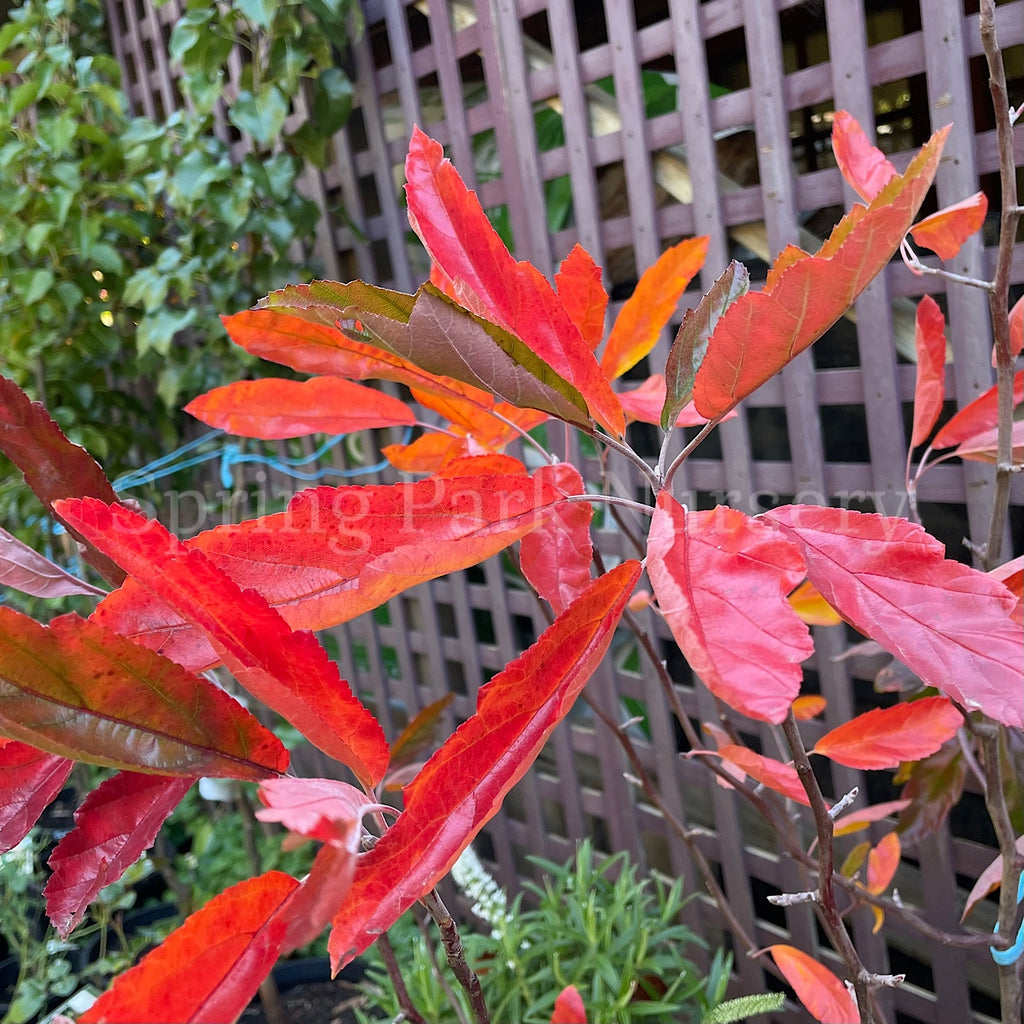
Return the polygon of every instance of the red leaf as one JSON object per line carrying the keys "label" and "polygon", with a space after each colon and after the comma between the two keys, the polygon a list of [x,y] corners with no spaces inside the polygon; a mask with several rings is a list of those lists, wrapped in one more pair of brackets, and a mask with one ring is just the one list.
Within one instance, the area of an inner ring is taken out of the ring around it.
{"label": "red leaf", "polygon": [[197,549],[188,550],[158,522],[144,518],[120,506],[107,506],[92,499],[63,501],[63,512],[103,550],[116,559],[139,583],[194,626],[204,631],[222,659],[245,688],[288,720],[323,751],[348,765],[364,784],[372,786],[379,782],[387,768],[388,748],[378,722],[354,696],[313,634],[293,632],[279,614],[256,592],[241,589]]}
{"label": "red leaf", "polygon": [[550,1024],[587,1024],[587,1017],[582,997],[575,986],[571,985],[563,989],[556,998]]}
{"label": "red leaf", "polygon": [[891,180],[866,209],[857,205],[838,225],[814,257],[791,249],[782,255],[783,270],[773,269],[763,291],[746,293],[731,304],[717,324],[694,382],[696,411],[709,420],[721,415],[766,382],[835,323],[883,268],[899,246],[931,184],[949,127],[937,132],[910,165],[905,175]]}
{"label": "red leaf", "polygon": [[1014,596],[1017,602],[1011,616],[1016,622],[1024,622],[1024,556],[1021,556],[989,571],[989,575],[1005,585]]}
{"label": "red leaf", "polygon": [[361,818],[370,810],[377,809],[360,790],[336,780],[283,778],[272,780],[260,787],[260,798],[266,806],[255,813],[259,820],[280,822],[291,831],[324,842],[322,848],[318,851],[309,874],[293,897],[288,916],[288,931],[282,945],[282,956],[316,939],[337,912],[351,887],[361,846]]}
{"label": "red leaf", "polygon": [[988,205],[985,193],[980,191],[966,199],[944,208],[914,224],[910,231],[916,243],[931,249],[945,261],[955,257],[966,239],[981,229],[986,216]]}
{"label": "red leaf", "polygon": [[78,579],[4,530],[0,528],[0,586],[7,586],[36,597],[55,598],[79,594],[103,597],[105,592]]}
{"label": "red leaf", "polygon": [[687,286],[705,263],[709,238],[703,236],[684,240],[661,254],[655,263],[642,274],[632,294],[622,306],[612,328],[601,358],[601,368],[609,379],[616,379],[647,355],[655,346],[661,333],[674,313]]}
{"label": "red leaf", "polygon": [[529,263],[515,261],[488,220],[475,194],[468,190],[453,165],[444,157],[441,145],[414,128],[406,164],[408,210],[410,223],[436,264],[453,283],[458,300],[471,311],[498,324],[521,339],[538,356],[581,392],[594,418],[615,436],[622,436],[624,424],[620,407],[587,342],[543,275]]}
{"label": "red leaf", "polygon": [[217,388],[195,399],[184,410],[209,425],[239,436],[267,439],[292,438],[319,432],[340,434],[395,425],[411,425],[416,422],[413,412],[404,402],[382,392],[336,377],[323,376],[304,381],[297,381],[269,378],[252,381],[240,381]]}
{"label": "red leaf", "polygon": [[133,968],[118,977],[111,988],[78,1019],[80,1024],[201,1024],[213,1021],[235,1021],[251,1000],[278,957],[285,936],[290,900],[299,884],[288,875],[274,871],[233,886],[210,901]]}
{"label": "red leaf", "polygon": [[778,967],[812,1016],[823,1024],[859,1024],[861,1017],[852,996],[832,972],[795,947],[784,945],[775,945],[768,947]]}
{"label": "red leaf", "polygon": [[761,523],[725,506],[709,512],[688,513],[665,490],[659,494],[648,541],[648,573],[661,610],[689,665],[713,693],[735,709],[753,718],[776,723],[784,720],[803,680],[800,664],[814,651],[810,635],[785,598],[804,577],[803,562],[795,545],[781,544]]}
{"label": "red leaf", "polygon": [[394,824],[361,859],[351,893],[335,919],[328,947],[335,969],[366,948],[410,906],[441,879],[484,824],[497,812],[505,795],[527,771],[552,730],[566,714],[607,650],[617,623],[640,574],[639,562],[628,560],[593,582],[586,592],[550,626],[533,646],[490,680],[479,692],[476,713],[448,739],[404,791],[405,809]]}
{"label": "red leaf", "polygon": [[88,905],[104,887],[116,881],[152,844],[160,827],[184,796],[195,779],[120,772],[105,781],[89,794],[74,814],[75,828],[61,839],[48,860],[52,873],[44,890],[48,916],[63,939],[81,922]]}
{"label": "red leaf", "polygon": [[1021,687],[1021,655],[1024,631],[1009,618],[1016,600],[1000,582],[961,563],[944,559],[944,547],[919,526],[900,519],[839,509],[789,505],[761,515],[799,545],[807,562],[807,576],[843,618],[899,659],[925,682],[971,709],[979,709],[1005,725],[1024,726],[1024,694]]}
{"label": "red leaf", "polygon": [[227,693],[154,652],[133,643],[93,621],[67,614],[44,626],[10,608],[0,607],[0,730],[8,736],[58,755],[119,768],[185,776],[212,775],[254,780],[286,770],[288,753],[276,738]]}
{"label": "red leaf", "polygon": [[26,836],[45,808],[61,790],[74,764],[72,760],[42,751],[32,746],[11,740],[0,747],[0,793],[4,794],[0,806],[0,853],[13,849]]}
{"label": "red leaf", "polygon": [[[542,480],[516,475],[474,475],[381,486],[320,487],[294,496],[286,512],[202,533],[185,545],[201,551],[243,589],[258,590],[294,629],[323,629],[347,621],[418,583],[477,564],[515,542],[543,521],[564,496]],[[100,604],[93,616],[191,668],[208,668],[222,658],[188,619],[145,592],[138,582],[131,580]]]}
{"label": "red leaf", "polygon": [[871,823],[881,820],[891,814],[895,814],[907,807],[911,803],[907,798],[877,804],[852,812],[835,820],[833,831],[833,836],[840,836],[853,833],[867,827]]}
{"label": "red leaf", "polygon": [[867,856],[867,865],[866,886],[869,892],[878,895],[884,892],[892,881],[899,866],[901,855],[901,844],[897,832],[890,832],[871,849]]}
{"label": "red leaf", "polygon": [[945,321],[941,310],[935,300],[926,295],[917,306],[915,326],[915,344],[917,355],[917,365],[911,447],[917,447],[927,439],[941,412],[945,396],[945,380],[944,367],[946,355]]}
{"label": "red leaf", "polygon": [[895,768],[902,762],[919,760],[934,753],[964,725],[961,713],[945,697],[929,697],[912,702],[899,704],[883,709],[874,709],[858,716],[832,730],[820,739],[812,751],[848,767],[863,769]]}
{"label": "red leaf", "polygon": [[896,169],[880,150],[872,145],[856,120],[847,111],[837,111],[834,115],[832,134],[833,153],[842,175],[864,201],[870,202],[897,173]]}
{"label": "red leaf", "polygon": [[[1010,358],[1016,358],[1024,349],[1024,296],[1021,296],[1010,310],[1009,316]],[[992,365],[996,366],[996,355],[993,348]]]}
{"label": "red leaf", "polygon": [[[591,566],[593,551],[590,530],[593,509],[589,502],[565,502],[556,506],[554,514],[535,530],[523,537],[520,543],[520,560],[523,573],[541,598],[549,601],[556,615],[562,613],[591,582]],[[578,470],[568,462],[539,468],[535,478],[549,483],[565,495],[581,495],[585,493],[584,481]]]}
{"label": "red leaf", "polygon": [[577,243],[563,261],[555,279],[558,297],[563,306],[591,350],[595,351],[604,336],[604,328],[608,297],[602,282],[602,272],[588,252]]}
{"label": "red leaf", "polygon": [[796,771],[792,766],[761,755],[742,746],[727,743],[719,747],[717,754],[731,765],[773,790],[805,806],[809,806],[809,799]]}
{"label": "red leaf", "polygon": [[[958,412],[938,431],[932,441],[932,448],[939,449],[955,446],[996,426],[998,419],[998,385],[993,385]],[[1024,369],[1015,374],[1013,392],[1013,405],[1017,406],[1024,402]]]}
{"label": "red leaf", "polygon": [[[83,448],[69,441],[41,404],[34,402],[12,381],[0,375],[0,449],[23,474],[26,483],[49,511],[54,500],[70,496],[91,496],[107,501],[116,501],[117,497],[101,468]],[[124,579],[124,573],[111,561],[92,548],[83,537],[71,530],[71,534],[85,546],[83,557],[109,581],[116,585]]]}

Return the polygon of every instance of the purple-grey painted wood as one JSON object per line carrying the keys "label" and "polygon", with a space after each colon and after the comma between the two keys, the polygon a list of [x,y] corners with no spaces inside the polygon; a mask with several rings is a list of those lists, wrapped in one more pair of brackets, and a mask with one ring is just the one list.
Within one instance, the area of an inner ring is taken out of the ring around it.
{"label": "purple-grey painted wood", "polygon": [[[929,103],[933,131],[951,122],[954,127],[946,142],[943,159],[936,174],[935,187],[940,208],[960,201],[977,191],[978,178],[973,147],[974,125],[971,84],[960,12],[942,5],[930,10],[923,22]],[[986,295],[980,289],[953,286],[947,287],[946,296],[955,370],[955,395],[961,408],[992,384],[995,376],[991,366],[991,329]],[[993,475],[985,465],[972,464],[964,467],[968,493],[968,515],[971,539],[980,546],[987,537],[992,507]],[[984,274],[981,237],[977,233],[965,241],[956,257],[945,264],[948,270],[976,279]]]}
{"label": "purple-grey painted wood", "polygon": [[413,70],[413,59],[405,4],[388,4],[385,9],[385,22],[392,59],[392,63],[397,79],[397,87],[405,128],[404,138],[408,140],[412,133],[413,125],[423,121],[417,85]]}
{"label": "purple-grey painted wood", "polygon": [[[873,490],[883,493],[884,508],[892,507],[897,494],[904,492],[906,438],[897,386],[896,357],[890,300],[885,280],[882,276],[871,284],[856,304],[857,330],[863,388],[860,398],[864,402],[869,446],[872,458]],[[872,139],[874,135],[874,115],[870,81],[867,77],[867,35],[862,12],[839,0],[833,0],[826,8],[835,108],[848,110]],[[843,184],[843,205],[846,210],[860,199],[852,188]]]}
{"label": "purple-grey painted wood", "polygon": [[448,132],[446,141],[450,148],[452,160],[470,189],[477,190],[476,172],[470,135],[468,128],[456,53],[456,43],[446,0],[430,0],[428,4],[430,27],[434,50],[433,54],[445,116],[445,122]]}
{"label": "purple-grey painted wood", "polygon": [[595,174],[595,165],[591,155],[590,121],[580,63],[579,46],[574,14],[570,0],[551,0],[548,15],[557,79],[557,95],[561,103],[565,137],[566,169],[550,169],[551,176],[568,171],[571,184],[575,217],[574,231],[582,245],[601,268],[605,267],[604,248],[601,236],[601,216]]}

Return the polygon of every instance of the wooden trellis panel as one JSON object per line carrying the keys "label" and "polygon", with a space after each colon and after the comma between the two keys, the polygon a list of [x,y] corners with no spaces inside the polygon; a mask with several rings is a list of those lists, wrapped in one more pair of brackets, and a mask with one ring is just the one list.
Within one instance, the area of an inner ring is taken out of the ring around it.
{"label": "wooden trellis panel", "polygon": [[[324,212],[317,250],[325,276],[412,290],[427,276],[427,260],[408,230],[400,187],[412,124],[441,140],[486,209],[504,209],[515,253],[550,274],[577,241],[603,265],[614,312],[665,246],[698,233],[711,238],[706,269],[679,307],[693,305],[731,258],[741,259],[761,281],[772,257],[789,242],[813,251],[855,198],[836,170],[828,140],[833,110],[850,110],[901,170],[934,129],[954,121],[930,209],[986,188],[993,209],[983,235],[965,246],[953,269],[978,278],[991,274],[999,209],[996,148],[976,12],[960,0],[707,0],[365,0],[366,31],[343,56],[359,88],[352,122],[334,139],[332,164],[323,172],[307,171],[305,186]],[[993,383],[984,295],[913,275],[896,260],[826,337],[751,398],[678,475],[677,494],[694,509],[725,502],[751,513],[795,499],[897,515],[905,512],[904,464],[913,386],[913,310],[921,294],[932,293],[948,312],[952,356],[947,397],[961,405]],[[472,714],[477,688],[543,631],[548,619],[499,560],[420,587],[333,633],[344,672],[374,706],[392,737],[415,711],[451,691],[450,726]],[[634,727],[632,740],[672,811],[713,866],[751,940],[760,947],[789,937],[833,964],[806,907],[774,908],[765,896],[807,886],[758,819],[685,756],[660,687],[625,633],[588,690],[601,712],[621,722],[645,706],[650,735]],[[477,844],[506,886],[532,871],[527,854],[563,860],[583,834],[700,889],[689,849],[635,784],[618,745],[582,702]],[[881,997],[902,1024],[979,1024],[997,1016],[995,971],[986,949],[954,950],[930,944],[898,919],[874,937],[870,913],[851,917],[859,946],[876,972],[907,972],[907,984]],[[993,857],[976,790],[954,828],[909,850],[897,881],[903,898],[938,926],[954,926],[965,895],[959,880],[974,878]],[[107,0],[131,99],[141,112],[160,114],[178,103],[164,46],[176,3],[154,12],[143,0]],[[991,499],[991,473],[987,466],[946,464],[927,474],[918,490],[925,524],[960,558],[963,536],[984,537]],[[895,699],[872,690],[877,659],[838,660],[848,642],[841,628],[815,628],[817,652],[806,682],[830,701],[822,721],[807,726],[809,741],[860,711]],[[698,689],[659,619],[640,614],[674,680],[677,700],[696,724],[717,713],[707,694]],[[1016,105],[1024,99],[1024,0],[1000,4],[996,22]],[[835,765],[824,782],[835,798],[856,785],[873,803],[896,795],[876,779]],[[721,922],[708,899],[690,903],[687,921],[714,942],[724,939]],[[609,520],[596,536],[605,562],[633,555],[628,535]],[[1024,551],[1024,480],[1016,479],[1006,550]],[[775,985],[757,962],[740,955],[735,968],[744,992]],[[649,497],[627,463],[611,460],[613,485],[630,496]],[[747,736],[769,754],[781,753],[774,729],[751,724]],[[634,375],[660,368],[670,336]],[[634,427],[633,444],[653,454],[654,435]],[[1014,294],[1024,281],[1024,247],[1017,245]],[[976,926],[991,928],[991,907],[981,907]],[[1024,165],[1024,132],[1017,130],[1017,160]],[[560,116],[560,135],[550,133],[551,111]],[[792,1009],[778,1021],[807,1019]],[[809,842],[807,821],[793,825]]]}

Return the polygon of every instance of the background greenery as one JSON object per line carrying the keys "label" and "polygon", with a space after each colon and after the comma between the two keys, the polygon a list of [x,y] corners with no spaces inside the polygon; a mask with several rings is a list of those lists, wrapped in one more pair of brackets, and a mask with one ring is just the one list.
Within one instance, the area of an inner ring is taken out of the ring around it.
{"label": "background greenery", "polygon": [[[356,0],[191,2],[171,34],[170,54],[181,66],[181,107],[161,120],[132,115],[111,50],[100,0],[29,0],[9,10],[0,31],[0,315],[3,325],[0,369],[44,403],[66,432],[101,461],[111,477],[143,465],[181,443],[184,399],[244,374],[245,355],[228,344],[219,315],[246,307],[273,288],[317,273],[308,259],[317,220],[317,208],[295,189],[303,162],[323,166],[329,137],[346,122],[353,88],[339,60],[351,32],[361,30]],[[41,550],[49,546],[40,534],[39,510],[15,473],[0,471],[0,524]],[[241,73],[231,82],[226,68],[232,51],[242,54]],[[230,131],[215,133],[214,110],[226,107]],[[309,117],[293,114],[292,102],[304,90]]]}

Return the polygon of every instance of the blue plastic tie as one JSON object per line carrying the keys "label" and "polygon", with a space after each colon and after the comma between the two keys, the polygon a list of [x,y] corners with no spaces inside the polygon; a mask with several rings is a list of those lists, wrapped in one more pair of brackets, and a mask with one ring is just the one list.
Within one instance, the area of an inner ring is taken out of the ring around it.
{"label": "blue plastic tie", "polygon": [[[154,460],[144,467],[118,477],[113,483],[114,490],[122,491],[150,483],[177,472],[219,458],[221,484],[227,490],[233,485],[232,466],[243,463],[258,463],[280,473],[305,482],[315,482],[331,476],[343,479],[381,472],[389,465],[386,459],[370,466],[342,470],[329,466],[313,471],[306,471],[302,468],[318,461],[347,436],[343,434],[331,436],[309,455],[294,459],[255,453],[244,453],[238,442],[226,441],[209,451],[191,455],[199,447],[222,436],[224,432],[218,429],[207,433]],[[407,426],[401,443],[407,444],[412,437],[412,428]]]}
{"label": "blue plastic tie", "polygon": [[[1022,921],[1015,942],[1009,949],[1000,950],[990,946],[990,952],[995,962],[1003,966],[1012,965],[1024,955],[1024,921]],[[1018,907],[1024,900],[1024,872],[1019,876],[1017,899]],[[999,926],[997,922],[993,934],[999,934]]]}

